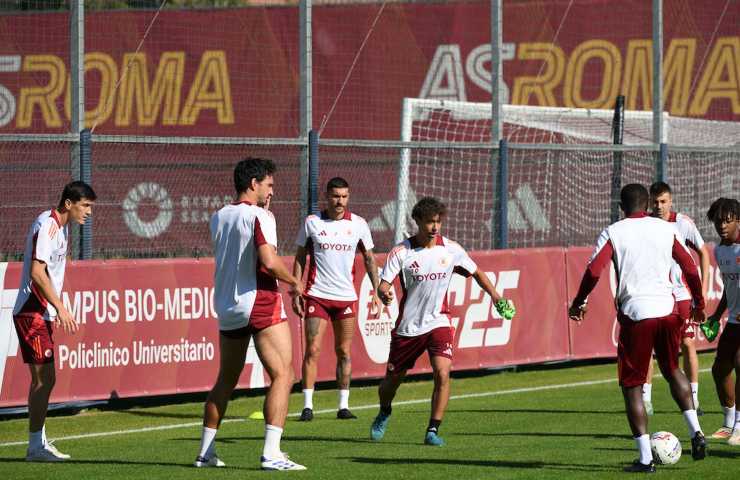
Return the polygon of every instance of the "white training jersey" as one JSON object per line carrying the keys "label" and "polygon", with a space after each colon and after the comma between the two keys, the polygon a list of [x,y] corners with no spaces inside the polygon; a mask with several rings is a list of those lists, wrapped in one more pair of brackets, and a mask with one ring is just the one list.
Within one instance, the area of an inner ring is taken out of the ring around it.
{"label": "white training jersey", "polygon": [[262,208],[245,201],[224,206],[213,214],[210,223],[211,238],[214,246],[215,267],[214,308],[219,319],[220,330],[232,330],[247,326],[251,320],[269,318],[277,319],[285,317],[282,298],[278,291],[277,280],[266,272],[259,261],[258,247],[267,244],[277,247],[276,225],[272,213]]}
{"label": "white training jersey", "polygon": [[[687,246],[693,248],[698,251],[703,247],[704,242],[698,229],[692,219],[686,215],[672,211],[668,221],[674,224],[679,233],[681,238]],[[671,269],[671,281],[674,287],[673,292],[674,296],[677,301],[690,300],[692,297],[686,285],[685,280],[680,267],[674,260]]]}
{"label": "white training jersey", "polygon": [[27,235],[25,247],[21,282],[12,315],[19,315],[40,316],[49,321],[53,320],[57,314],[55,307],[48,303],[31,279],[31,267],[33,259],[46,263],[46,270],[53,288],[57,295],[61,295],[65,271],[68,240],[68,225],[62,227],[58,212],[53,209],[44,212],[37,217],[32,224]]}
{"label": "white training jersey", "polygon": [[618,282],[615,297],[618,308],[633,321],[663,317],[670,314],[674,307],[673,286],[670,280],[670,273],[673,262],[672,253],[675,241],[689,254],[677,233],[674,224],[641,213],[626,218],[607,227],[600,235],[592,258],[592,262],[609,242],[613,249],[613,256]]}
{"label": "white training jersey", "polygon": [[343,301],[356,301],[357,297],[354,285],[354,263],[357,249],[364,251],[374,248],[370,230],[365,220],[359,216],[346,211],[342,219],[336,220],[329,218],[325,211],[318,215],[309,215],[297,235],[296,244],[307,249],[310,256],[305,293],[310,296],[323,299]]}
{"label": "white training jersey", "polygon": [[391,284],[400,274],[400,283],[403,291],[400,300],[399,313],[395,328],[397,334],[403,336],[418,336],[440,327],[447,327],[451,326],[448,313],[447,293],[453,272],[468,276],[476,272],[477,266],[460,245],[438,234],[434,247],[425,248],[417,244],[414,237],[409,238],[396,246],[389,254],[381,275],[381,279]]}
{"label": "white training jersey", "polygon": [[724,294],[726,295],[728,314],[728,323],[740,324],[740,237],[735,243],[728,245],[720,244],[715,247],[715,259],[720,270],[724,287]]}

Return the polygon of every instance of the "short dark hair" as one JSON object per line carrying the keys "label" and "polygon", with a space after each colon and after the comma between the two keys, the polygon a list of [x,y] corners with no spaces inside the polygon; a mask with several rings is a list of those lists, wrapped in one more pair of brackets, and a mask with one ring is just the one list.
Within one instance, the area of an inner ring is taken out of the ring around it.
{"label": "short dark hair", "polygon": [[740,202],[735,199],[720,197],[712,203],[707,212],[707,216],[708,220],[714,223],[720,221],[728,219],[736,219],[740,220]]}
{"label": "short dark hair", "polygon": [[69,183],[64,187],[59,204],[59,209],[63,208],[65,201],[69,200],[74,203],[78,202],[83,199],[94,201],[97,197],[91,186],[82,181],[74,181]]}
{"label": "short dark hair", "polygon": [[327,182],[326,189],[327,193],[333,189],[338,188],[340,189],[343,188],[349,188],[349,184],[344,178],[340,177],[334,177]]}
{"label": "short dark hair", "polygon": [[253,178],[258,182],[263,181],[266,176],[273,176],[276,170],[276,166],[272,160],[254,157],[248,157],[238,162],[234,170],[234,185],[237,193],[241,193],[247,191],[250,186]]}
{"label": "short dark hair", "polygon": [[445,216],[447,212],[447,206],[439,200],[433,197],[422,197],[414,206],[412,210],[412,218],[418,221],[420,221],[431,218],[436,215]]}
{"label": "short dark hair", "polygon": [[623,187],[620,193],[620,199],[622,210],[627,214],[639,211],[645,211],[647,208],[649,200],[649,194],[647,189],[641,184],[633,183]]}
{"label": "short dark hair", "polygon": [[652,184],[649,189],[650,196],[653,198],[656,198],[666,193],[672,194],[671,188],[666,182],[659,181]]}

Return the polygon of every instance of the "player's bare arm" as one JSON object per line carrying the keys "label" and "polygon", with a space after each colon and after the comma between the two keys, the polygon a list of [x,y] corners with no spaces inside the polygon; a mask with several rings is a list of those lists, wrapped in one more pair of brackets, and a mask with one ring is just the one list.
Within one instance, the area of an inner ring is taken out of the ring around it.
{"label": "player's bare arm", "polygon": [[696,251],[699,257],[700,263],[701,276],[702,286],[702,292],[704,297],[706,298],[708,293],[708,289],[710,277],[710,261],[709,250],[706,244]]}
{"label": "player's bare arm", "polygon": [[372,304],[370,310],[370,315],[378,315],[382,309],[383,303],[377,294],[380,282],[378,274],[378,269],[372,248],[367,250],[362,250],[362,253],[364,261],[365,269],[373,287]]}
{"label": "player's bare arm", "polygon": [[723,290],[723,293],[721,299],[716,308],[714,313],[706,319],[709,322],[718,322],[725,311],[727,307],[727,303],[726,290]]}
{"label": "player's bare arm", "polygon": [[[305,266],[307,254],[306,248],[302,246],[298,246],[295,253],[293,268],[293,276],[297,279],[302,279],[303,273]],[[304,313],[303,306],[303,298],[299,295],[295,295],[291,301],[293,310],[298,316],[302,317]]]}
{"label": "player's bare arm", "polygon": [[393,293],[391,289],[392,285],[384,280],[383,279],[377,289],[378,296],[384,305],[390,305],[393,300]]}
{"label": "player's bare arm", "polygon": [[302,281],[291,274],[286,267],[282,260],[277,254],[275,249],[272,245],[264,244],[258,248],[258,255],[261,263],[272,276],[291,285],[291,295],[295,296],[303,294],[303,285]]}
{"label": "player's bare arm", "polygon": [[46,270],[46,265],[44,262],[34,259],[31,266],[31,278],[33,282],[39,289],[42,295],[57,311],[57,316],[55,322],[58,328],[60,325],[67,333],[72,333],[78,330],[78,326],[71,314],[67,311],[58,295],[56,293]]}
{"label": "player's bare arm", "polygon": [[472,275],[476,282],[492,299],[494,303],[494,306],[499,314],[507,320],[511,320],[514,316],[516,312],[514,305],[496,292],[493,285],[487,275],[479,269],[477,269]]}

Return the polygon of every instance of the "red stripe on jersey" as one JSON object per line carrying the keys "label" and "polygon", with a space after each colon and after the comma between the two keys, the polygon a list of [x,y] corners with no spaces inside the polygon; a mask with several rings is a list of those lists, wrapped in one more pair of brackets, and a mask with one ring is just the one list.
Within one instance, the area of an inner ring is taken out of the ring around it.
{"label": "red stripe on jersey", "polygon": [[[27,315],[32,314],[43,315],[46,311],[48,303],[38,288],[38,287],[31,279],[31,292],[26,301],[16,315]],[[37,258],[35,255],[38,236],[38,232],[35,232],[33,239],[33,244],[32,248],[33,256],[33,260],[36,260],[45,263],[45,261]],[[29,271],[29,278],[31,276]]]}
{"label": "red stripe on jersey", "polygon": [[[257,253],[256,272],[256,292],[254,304],[251,311],[250,320],[255,319],[262,319],[266,318],[279,319],[281,315],[281,305],[279,297],[277,281],[273,276],[269,274],[261,262]],[[255,250],[259,247],[255,243]],[[256,237],[257,227],[255,230],[255,239]]]}
{"label": "red stripe on jersey", "polygon": [[260,225],[259,218],[255,216],[254,239],[256,248],[257,247],[264,245],[268,243],[265,238]]}
{"label": "red stripe on jersey", "polygon": [[614,251],[611,240],[608,240],[590,263],[583,275],[578,292],[572,304],[578,306],[582,305],[588,296],[595,287],[602,272],[612,259]]}
{"label": "red stripe on jersey", "polygon": [[399,282],[402,290],[402,294],[399,303],[399,312],[394,329],[398,327],[403,317],[404,313],[405,304],[407,299],[407,290],[405,284],[403,275],[399,275]]}
{"label": "red stripe on jersey", "polygon": [[309,236],[306,243],[306,249],[308,254],[310,255],[306,286],[304,291],[309,292],[310,288],[314,285],[316,277],[317,267],[314,251],[314,245],[312,240]]}
{"label": "red stripe on jersey", "polygon": [[52,207],[50,216],[55,220],[57,227],[61,228],[63,226],[59,217],[59,215],[55,208],[53,208]]}

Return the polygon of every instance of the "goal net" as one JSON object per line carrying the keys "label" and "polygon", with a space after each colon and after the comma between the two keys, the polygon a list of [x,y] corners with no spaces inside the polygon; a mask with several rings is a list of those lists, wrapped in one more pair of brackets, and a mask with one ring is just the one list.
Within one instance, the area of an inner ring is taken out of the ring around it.
{"label": "goal net", "polygon": [[[600,231],[610,221],[611,189],[615,158],[612,143],[612,110],[503,105],[502,135],[509,143],[507,216],[509,247],[514,248],[544,246],[591,245]],[[415,230],[409,211],[417,199],[423,196],[435,196],[448,204],[449,212],[443,232],[469,249],[491,249],[495,233],[492,225],[501,207],[496,200],[497,150],[491,150],[491,104],[406,98],[403,106],[401,141],[433,143],[403,148],[400,154],[395,239],[399,240]],[[623,144],[629,149],[618,154],[621,165],[621,185],[636,182],[648,185],[656,179],[657,159],[652,143],[652,111],[625,111]],[[740,124],[669,117],[665,113],[663,143],[688,146],[734,146],[740,137]],[[738,166],[737,155],[732,159],[725,154],[718,167]],[[690,187],[684,179],[672,178],[669,167],[669,181],[681,181],[674,188],[679,190]],[[721,182],[708,176],[700,181],[693,177],[690,181]],[[693,185],[690,190],[702,190]]]}

